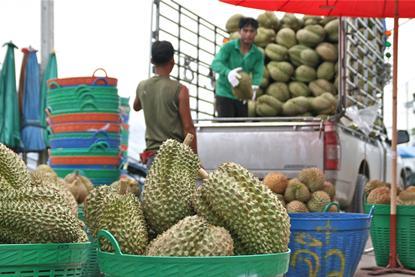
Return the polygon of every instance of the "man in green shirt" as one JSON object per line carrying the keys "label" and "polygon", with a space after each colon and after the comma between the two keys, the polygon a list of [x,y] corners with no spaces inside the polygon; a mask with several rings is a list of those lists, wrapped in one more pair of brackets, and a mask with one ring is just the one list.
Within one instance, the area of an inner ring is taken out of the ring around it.
{"label": "man in green shirt", "polygon": [[160,146],[166,139],[174,139],[183,143],[186,134],[191,133],[194,137],[191,146],[194,152],[197,153],[196,145],[196,137],[194,125],[191,116],[189,100],[189,93],[187,87],[172,79],[169,76],[175,64],[174,57],[174,49],[171,43],[167,41],[157,41],[153,43],[151,51],[152,54],[151,61],[155,67],[156,76],[140,82],[137,88],[134,104],[134,110],[137,111],[143,109],[146,126],[146,132],[145,136],[146,144],[146,150],[140,154],[142,162],[147,164],[147,169],[149,169]]}
{"label": "man in green shirt", "polygon": [[240,75],[240,71],[251,73],[254,95],[263,77],[264,65],[264,56],[260,50],[253,44],[257,33],[258,23],[254,18],[241,18],[239,26],[240,39],[233,40],[223,45],[213,61],[211,67],[213,71],[220,74],[216,84],[216,108],[218,117],[248,117],[248,111],[246,101],[240,101],[233,95],[232,88],[239,84]]}

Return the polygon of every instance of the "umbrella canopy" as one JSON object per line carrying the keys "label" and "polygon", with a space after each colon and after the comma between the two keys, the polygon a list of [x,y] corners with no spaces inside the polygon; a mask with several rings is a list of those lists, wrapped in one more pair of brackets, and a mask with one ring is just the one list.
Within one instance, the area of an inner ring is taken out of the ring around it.
{"label": "umbrella canopy", "polygon": [[[221,2],[258,9],[299,13],[310,15],[339,16],[358,17],[375,17],[382,18],[395,16],[395,0],[220,0]],[[400,0],[398,6],[397,13],[400,18],[411,18],[415,16],[415,1],[407,0]]]}
{"label": "umbrella canopy", "polygon": [[27,61],[23,76],[24,76],[23,87],[22,115],[22,125],[21,136],[23,144],[23,150],[26,152],[35,152],[44,150],[46,147],[43,128],[41,124],[41,102],[40,79],[40,68],[37,59],[36,50],[32,49],[24,49],[23,52],[27,52]]}
{"label": "umbrella canopy", "polygon": [[49,56],[47,65],[43,74],[42,83],[41,82],[40,109],[40,123],[41,125],[44,129],[44,135],[45,143],[48,147],[49,145],[48,136],[46,126],[47,128],[46,115],[45,110],[47,106],[47,89],[48,91],[47,81],[50,79],[54,79],[58,78],[58,76],[57,61],[55,52],[52,52]]}
{"label": "umbrella canopy", "polygon": [[7,46],[7,50],[0,76],[0,142],[11,148],[15,149],[20,146],[20,124],[17,93],[16,87],[15,64],[14,49],[17,48],[12,42],[2,45]]}

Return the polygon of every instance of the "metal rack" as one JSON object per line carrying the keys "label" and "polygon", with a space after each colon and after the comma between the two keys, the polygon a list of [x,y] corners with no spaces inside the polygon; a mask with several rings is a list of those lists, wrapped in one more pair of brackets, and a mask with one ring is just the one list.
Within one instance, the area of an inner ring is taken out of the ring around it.
{"label": "metal rack", "polygon": [[[157,40],[167,40],[171,42],[176,50],[175,55],[175,60],[177,65],[172,72],[171,76],[181,82],[188,87],[190,95],[190,102],[192,117],[196,120],[206,118],[212,118],[214,115],[214,99],[215,75],[210,68],[210,64],[223,43],[224,38],[228,36],[226,31],[218,27],[172,0],[153,0],[152,23],[152,38],[151,43]],[[149,72],[153,73],[152,66]]]}

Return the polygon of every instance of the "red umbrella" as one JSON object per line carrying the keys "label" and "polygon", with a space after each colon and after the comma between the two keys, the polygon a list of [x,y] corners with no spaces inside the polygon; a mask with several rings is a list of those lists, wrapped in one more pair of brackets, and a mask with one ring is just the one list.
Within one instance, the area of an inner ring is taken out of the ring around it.
{"label": "red umbrella", "polygon": [[396,207],[397,175],[396,151],[397,139],[397,113],[398,57],[398,44],[399,18],[415,18],[415,0],[219,0],[225,3],[259,9],[274,11],[280,11],[313,15],[336,16],[359,17],[375,17],[379,18],[394,17],[393,59],[393,74],[392,129],[392,174],[391,197],[390,238],[390,255],[388,267],[376,273],[378,275],[388,272],[393,272],[412,273],[414,272],[402,268],[397,258],[396,251]]}

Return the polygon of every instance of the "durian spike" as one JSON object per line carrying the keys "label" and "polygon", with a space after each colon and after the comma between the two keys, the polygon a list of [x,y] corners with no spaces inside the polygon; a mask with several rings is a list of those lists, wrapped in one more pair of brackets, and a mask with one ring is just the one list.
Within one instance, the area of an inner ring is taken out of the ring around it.
{"label": "durian spike", "polygon": [[[192,142],[194,138],[194,136],[192,134],[188,133],[185,138],[183,142],[183,144],[187,145],[189,146]],[[200,168],[198,172],[198,175],[203,179],[208,179],[208,173],[202,168]]]}

